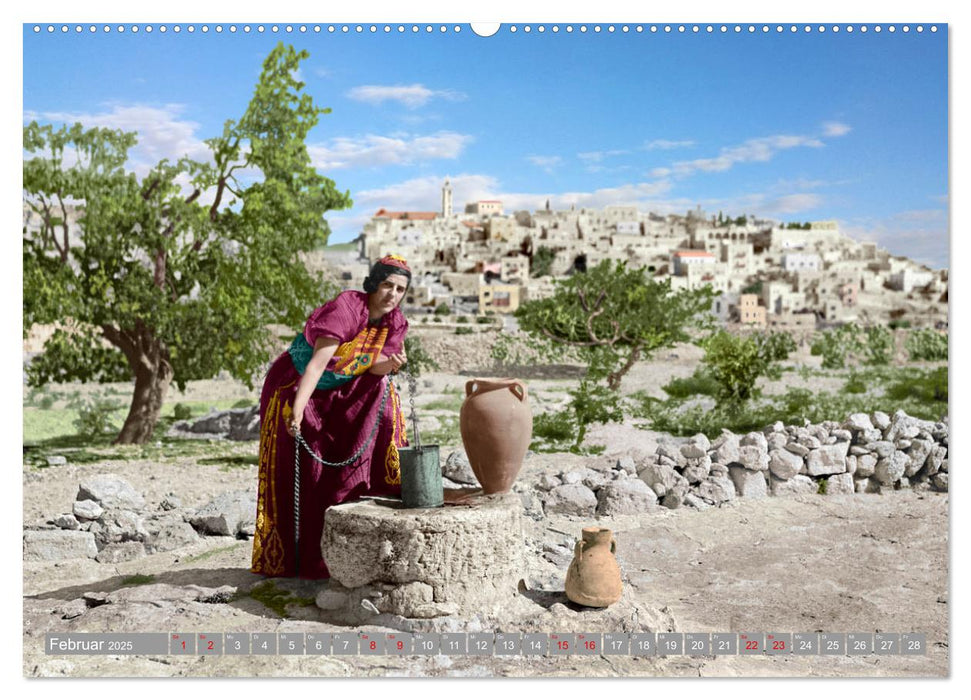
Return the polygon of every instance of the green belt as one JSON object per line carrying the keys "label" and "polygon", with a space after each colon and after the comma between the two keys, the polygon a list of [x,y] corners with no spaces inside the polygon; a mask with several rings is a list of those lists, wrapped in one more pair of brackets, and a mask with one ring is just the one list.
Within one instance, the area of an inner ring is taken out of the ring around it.
{"label": "green belt", "polygon": [[[303,375],[309,362],[313,355],[313,349],[302,333],[295,337],[288,350],[294,365],[299,374]],[[337,374],[331,371],[324,371],[317,383],[316,389],[323,390],[329,390],[342,385],[355,378],[354,375]]]}

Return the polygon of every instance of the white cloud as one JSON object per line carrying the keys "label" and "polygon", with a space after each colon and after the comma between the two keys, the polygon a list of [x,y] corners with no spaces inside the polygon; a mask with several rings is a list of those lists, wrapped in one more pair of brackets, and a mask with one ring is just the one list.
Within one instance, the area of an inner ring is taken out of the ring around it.
{"label": "white cloud", "polygon": [[552,172],[555,167],[559,166],[562,162],[562,158],[559,156],[527,156],[525,160],[536,166],[541,168],[548,173]]}
{"label": "white cloud", "polygon": [[853,219],[839,222],[842,232],[856,239],[873,241],[893,255],[904,256],[935,269],[948,268],[950,259],[948,218],[946,209],[937,210],[911,210],[899,212],[886,217]]}
{"label": "white cloud", "polygon": [[372,104],[380,104],[386,101],[397,101],[412,109],[422,106],[435,97],[454,101],[465,99],[465,94],[450,90],[432,90],[420,84],[406,85],[394,86],[368,85],[355,87],[347,92],[346,96],[351,99]]}
{"label": "white cloud", "polygon": [[671,150],[681,148],[686,148],[694,146],[696,142],[692,140],[682,140],[678,141],[661,139],[657,139],[646,143],[644,147],[647,150]]}
{"label": "white cloud", "polygon": [[392,136],[368,135],[356,138],[346,137],[335,138],[325,144],[308,145],[308,151],[315,167],[327,171],[351,167],[376,167],[388,165],[402,165],[431,160],[457,158],[472,140],[472,136],[444,131],[428,136],[413,136],[406,134],[396,134]]}
{"label": "white cloud", "polygon": [[129,167],[142,177],[163,158],[173,161],[186,156],[195,160],[206,162],[210,160],[210,150],[197,134],[200,124],[180,118],[185,109],[184,105],[170,104],[159,107],[136,104],[131,105],[114,105],[110,111],[96,113],[86,112],[41,112],[25,111],[24,116],[27,121],[35,119],[56,124],[81,122],[86,128],[98,127],[138,132],[138,142],[131,150]]}
{"label": "white cloud", "polygon": [[628,154],[628,150],[619,150],[596,151],[592,152],[578,153],[578,158],[588,162],[599,163],[609,157],[613,157]]}
{"label": "white cloud", "polygon": [[756,162],[767,162],[779,151],[800,147],[822,147],[824,143],[813,137],[790,135],[774,135],[772,136],[749,139],[740,145],[722,148],[717,157],[675,162],[671,167],[675,176],[686,177],[699,172],[725,172],[738,163]]}
{"label": "white cloud", "polygon": [[852,130],[850,126],[839,122],[830,121],[823,124],[823,135],[827,137],[837,137],[842,136],[848,133]]}

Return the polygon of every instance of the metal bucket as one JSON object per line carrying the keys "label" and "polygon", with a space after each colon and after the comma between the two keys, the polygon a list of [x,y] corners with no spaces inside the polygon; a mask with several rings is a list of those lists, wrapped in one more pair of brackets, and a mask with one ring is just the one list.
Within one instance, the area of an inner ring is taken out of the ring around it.
{"label": "metal bucket", "polygon": [[444,506],[444,496],[441,465],[438,445],[423,445],[416,447],[399,447],[402,500],[406,508],[420,508]]}

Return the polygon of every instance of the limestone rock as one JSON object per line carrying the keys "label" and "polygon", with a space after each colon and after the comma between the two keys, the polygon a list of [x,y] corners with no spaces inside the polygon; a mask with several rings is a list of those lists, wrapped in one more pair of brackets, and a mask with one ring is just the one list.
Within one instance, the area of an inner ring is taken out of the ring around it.
{"label": "limestone rock", "polygon": [[23,536],[23,544],[24,550],[23,557],[25,561],[55,561],[79,558],[94,558],[98,552],[94,535],[88,532],[77,530],[49,530],[45,531],[27,530]]}
{"label": "limestone rock", "polygon": [[632,475],[636,475],[637,470],[635,460],[628,455],[617,460],[615,469],[620,470]]}
{"label": "limestone rock", "polygon": [[739,454],[738,463],[747,469],[754,471],[765,471],[769,469],[769,458],[766,444],[765,446],[761,445],[744,445],[739,448]]}
{"label": "limestone rock", "polygon": [[73,506],[73,512],[76,517],[83,520],[97,520],[105,510],[95,501],[91,500],[77,500]]}
{"label": "limestone rock", "polygon": [[708,450],[711,449],[711,443],[706,435],[702,433],[698,433],[690,438],[691,442],[699,447],[707,453]]}
{"label": "limestone rock", "polygon": [[810,451],[806,458],[807,470],[810,476],[816,476],[843,473],[846,469],[846,463],[845,459],[848,452],[849,443],[839,443],[832,445],[821,446],[817,449]]}
{"label": "limestone rock", "polygon": [[443,469],[443,475],[451,480],[460,484],[475,485],[479,483],[472,469],[467,456],[464,451],[459,450],[451,453],[446,460]]}
{"label": "limestone rock", "polygon": [[797,475],[803,466],[804,462],[802,458],[786,449],[775,449],[769,452],[769,469],[774,476],[783,480],[789,479]]}
{"label": "limestone rock", "polygon": [[887,430],[891,425],[890,417],[885,413],[878,411],[873,413],[872,420],[874,427],[882,431]]}
{"label": "limestone rock", "polygon": [[743,467],[730,466],[730,477],[734,484],[737,494],[744,498],[762,498],[766,497],[767,491],[767,486],[764,474],[760,471],[753,471]]}
{"label": "limestone rock", "polygon": [[715,476],[713,475],[701,482],[697,488],[699,495],[703,498],[716,504],[717,505],[732,500],[736,497],[735,485],[731,478],[724,476]]}
{"label": "limestone rock", "polygon": [[702,453],[702,457],[693,459],[689,459],[688,464],[682,472],[682,476],[691,484],[698,483],[708,477],[711,465],[711,460],[707,453]]}
{"label": "limestone rock", "polygon": [[787,480],[781,480],[772,476],[770,480],[770,489],[773,496],[784,496],[808,494],[812,494],[817,492],[818,488],[814,480],[804,475],[797,475]]}
{"label": "limestone rock", "polygon": [[684,498],[684,505],[700,510],[708,510],[711,506],[702,499],[689,491]]}
{"label": "limestone rock", "polygon": [[804,457],[809,454],[810,450],[808,447],[797,442],[790,442],[785,445],[785,449],[790,452],[800,457]]}
{"label": "limestone rock", "polygon": [[904,452],[895,451],[888,457],[879,460],[875,468],[874,478],[881,484],[885,486],[891,486],[904,476],[908,462],[907,456]]}
{"label": "limestone rock", "polygon": [[848,473],[834,474],[826,479],[826,495],[851,494],[855,492],[854,482],[851,474]]}
{"label": "limestone rock", "polygon": [[564,484],[553,489],[545,503],[545,509],[546,513],[557,513],[567,515],[585,516],[593,514],[597,506],[597,499],[593,491],[578,482],[571,484]]}
{"label": "limestone rock", "polygon": [[[404,593],[387,595],[389,599],[409,599],[416,605],[427,599],[427,585],[432,591],[432,603],[437,606],[450,606],[457,614],[492,613],[505,607],[518,595],[518,585],[526,569],[521,506],[515,494],[499,494],[474,498],[472,508],[420,509],[407,510],[372,501],[343,504],[330,509],[325,520],[321,546],[333,580],[349,590],[387,584],[396,588],[417,582],[424,585],[408,587]],[[586,488],[578,484],[557,487],[561,489]],[[389,609],[405,602],[389,603]]]}
{"label": "limestone rock", "polygon": [[788,435],[783,432],[773,432],[767,436],[767,441],[769,452],[775,450],[784,449],[789,439]]}
{"label": "limestone rock", "polygon": [[652,488],[659,497],[665,497],[668,493],[678,491],[682,494],[687,491],[688,483],[674,468],[664,465],[656,464],[647,466],[638,474],[639,478]]}
{"label": "limestone rock", "polygon": [[128,482],[115,475],[105,474],[88,478],[81,482],[75,501],[82,501],[89,500],[94,501],[103,508],[108,509],[139,510],[145,507],[145,500]]}
{"label": "limestone rock", "polygon": [[597,494],[597,504],[596,513],[603,516],[624,515],[636,515],[657,508],[657,497],[654,491],[639,479],[623,479],[606,484]]}
{"label": "limestone rock", "polygon": [[753,446],[759,448],[760,452],[768,452],[768,444],[766,436],[760,432],[749,432],[739,440],[741,446]]}
{"label": "limestone rock", "polygon": [[707,456],[707,450],[694,442],[690,442],[681,446],[680,450],[683,457],[690,462],[692,460],[696,460]]}
{"label": "limestone rock", "polygon": [[905,471],[905,476],[909,477],[914,475],[922,469],[928,457],[935,446],[933,442],[928,440],[915,439],[907,451],[909,461]]}
{"label": "limestone rock", "polygon": [[947,456],[948,448],[943,446],[936,446],[931,451],[926,461],[925,467],[927,475],[933,475],[939,472]]}
{"label": "limestone rock", "polygon": [[109,544],[102,548],[95,558],[99,563],[108,564],[113,564],[132,560],[146,555],[145,546],[140,542],[129,541]]}
{"label": "limestone rock", "polygon": [[656,452],[659,456],[667,458],[680,467],[684,467],[686,463],[686,458],[682,453],[680,447],[676,444],[668,442],[662,442],[658,444]]}
{"label": "limestone rock", "polygon": [[242,526],[255,521],[256,509],[256,497],[255,490],[240,490],[221,494],[197,511],[190,521],[193,527],[202,534],[230,536],[235,536],[240,530]]}
{"label": "limestone rock", "polygon": [[80,529],[80,524],[77,519],[73,514],[63,514],[58,516],[53,520],[53,524],[57,526],[58,528],[68,530],[76,530]]}
{"label": "limestone rock", "polygon": [[855,414],[851,414],[843,424],[843,426],[846,430],[855,431],[859,431],[872,430],[874,427],[869,415],[862,413],[857,413]]}
{"label": "limestone rock", "polygon": [[176,514],[162,514],[157,516],[146,519],[144,525],[149,534],[144,543],[148,553],[171,551],[194,543],[199,541],[200,537],[193,527],[181,516]]}
{"label": "limestone rock", "polygon": [[721,464],[729,464],[739,462],[739,450],[740,444],[738,436],[726,431],[725,431],[712,443],[711,460]]}
{"label": "limestone rock", "polygon": [[856,460],[857,466],[855,476],[858,478],[863,478],[871,476],[874,474],[876,465],[878,460],[877,456],[871,453],[858,455]]}
{"label": "limestone rock", "polygon": [[99,544],[104,544],[134,541],[143,542],[149,538],[149,534],[144,525],[143,519],[137,512],[126,510],[119,511],[107,511],[97,522],[102,526],[95,536]]}
{"label": "limestone rock", "polygon": [[938,472],[931,477],[931,484],[937,491],[948,492],[948,474],[944,472]]}

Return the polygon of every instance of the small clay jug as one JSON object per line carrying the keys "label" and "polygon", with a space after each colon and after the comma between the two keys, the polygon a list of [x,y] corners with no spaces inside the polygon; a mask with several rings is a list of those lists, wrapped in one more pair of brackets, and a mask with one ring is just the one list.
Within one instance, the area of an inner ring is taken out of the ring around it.
{"label": "small clay jug", "polygon": [[587,527],[582,530],[582,539],[575,544],[575,555],[568,569],[565,586],[566,595],[572,601],[584,606],[601,608],[609,606],[620,599],[622,591],[622,582],[620,569],[615,557],[616,542],[610,529],[595,527]]}
{"label": "small clay jug", "polygon": [[525,383],[513,378],[497,379],[478,378],[466,382],[466,397],[460,409],[460,429],[469,463],[485,494],[505,493],[509,491],[521,468],[532,435],[532,418]]}

